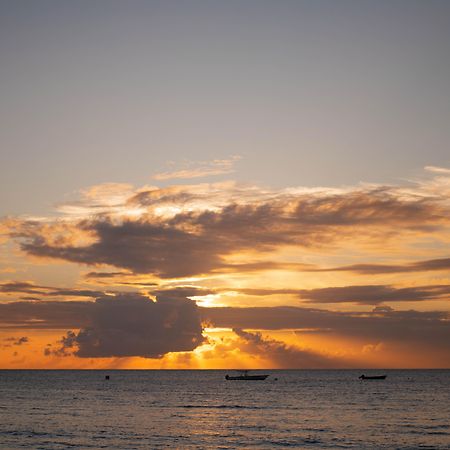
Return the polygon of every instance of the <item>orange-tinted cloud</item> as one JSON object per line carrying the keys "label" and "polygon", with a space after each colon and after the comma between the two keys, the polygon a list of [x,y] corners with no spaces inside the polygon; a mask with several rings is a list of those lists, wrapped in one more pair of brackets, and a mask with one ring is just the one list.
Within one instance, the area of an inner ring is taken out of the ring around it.
{"label": "orange-tinted cloud", "polygon": [[356,264],[331,268],[321,268],[323,269],[315,268],[305,268],[305,270],[320,272],[352,272],[362,274],[371,274],[369,275],[377,274],[400,273],[430,271],[444,271],[450,269],[450,258],[438,258],[429,260],[419,261],[403,264]]}
{"label": "orange-tinted cloud", "polygon": [[387,238],[404,233],[430,233],[449,223],[450,209],[438,199],[421,196],[406,196],[386,186],[340,193],[302,194],[279,194],[276,198],[248,201],[244,204],[230,203],[212,210],[202,205],[200,209],[186,210],[175,209],[171,215],[167,212],[158,217],[158,205],[152,204],[147,213],[136,217],[125,216],[121,218],[103,215],[69,224],[41,224],[34,222],[25,222],[12,234],[21,241],[21,247],[27,254],[40,257],[59,259],[90,265],[108,265],[129,270],[135,273],[149,273],[164,278],[199,275],[223,269],[227,271],[233,266],[224,259],[244,251],[251,251],[266,255],[285,247],[321,248],[335,245],[356,235],[360,239],[370,239],[374,236]]}
{"label": "orange-tinted cloud", "polygon": [[[266,296],[291,294],[312,303],[354,303],[364,305],[376,305],[385,302],[409,302],[424,301],[432,299],[447,299],[450,294],[450,285],[429,285],[399,288],[387,285],[351,285],[353,286],[332,287],[313,289],[274,289],[254,288],[232,289],[232,291],[255,296]],[[228,289],[223,290],[225,293]]]}
{"label": "orange-tinted cloud", "polygon": [[283,368],[310,368],[349,367],[350,362],[343,358],[338,358],[308,349],[303,349],[269,337],[263,337],[262,333],[258,332],[250,332],[234,327],[233,331],[240,339],[235,345],[243,352],[268,359],[274,367]]}
{"label": "orange-tinted cloud", "polygon": [[274,330],[287,329],[298,330],[304,333],[321,333],[353,339],[402,343],[412,346],[421,346],[422,351],[432,351],[439,350],[441,355],[447,355],[443,365],[450,364],[450,328],[449,324],[450,314],[446,312],[395,311],[389,308],[375,308],[372,313],[344,312],[293,307],[270,307],[236,308],[226,307],[224,308],[201,308],[201,313],[204,321],[214,327],[259,330]]}
{"label": "orange-tinted cloud", "polygon": [[[173,362],[171,354],[179,354],[178,364],[197,364],[186,352],[220,355],[220,351],[247,355],[251,360],[265,354],[272,365],[284,366],[290,360],[322,367],[351,364],[343,354],[336,360],[324,351],[312,350],[260,334],[265,330],[290,330],[331,343],[344,341],[358,344],[367,358],[411,345],[422,355],[434,355],[432,361],[447,361],[449,353],[449,312],[445,303],[450,293],[445,245],[449,244],[450,208],[447,172],[440,171],[433,181],[404,186],[360,186],[338,189],[316,188],[298,188],[275,190],[224,183],[141,188],[111,184],[86,190],[81,201],[59,206],[59,216],[8,219],[1,222],[1,233],[18,243],[22,252],[9,259],[22,258],[27,264],[27,278],[10,281],[1,273],[0,328],[31,336],[33,344],[38,342],[33,333],[54,332],[64,336],[58,345],[47,348],[47,359],[108,358],[143,357]],[[64,261],[93,267],[81,280],[63,289],[61,280],[39,282],[39,272],[30,267],[35,257],[45,264]],[[203,336],[205,326],[237,330],[227,345],[217,343],[208,351]],[[290,306],[259,308],[209,308],[196,306],[195,299],[202,305],[279,305],[286,300]],[[410,302],[421,302],[417,310],[395,311],[385,304],[402,301],[405,309],[411,308]],[[383,285],[370,280],[374,274],[405,274],[386,278]],[[116,291],[141,288],[142,292],[124,295]],[[299,303],[320,305],[321,309],[301,308]],[[10,250],[14,246],[8,242],[1,245]],[[378,305],[371,313],[366,305]],[[423,272],[410,279],[413,272]],[[2,264],[12,267],[6,259]]]}
{"label": "orange-tinted cloud", "polygon": [[420,349],[424,352],[431,351],[450,356],[450,341],[449,312],[396,311],[387,307],[377,307],[371,312],[338,312],[329,310],[294,307],[212,308],[197,307],[193,301],[180,297],[170,299],[168,295],[155,303],[138,294],[102,297],[95,302],[83,301],[71,301],[12,302],[0,305],[0,328],[13,330],[70,329],[57,353],[62,354],[74,350],[76,355],[84,357],[135,356],[158,357],[167,352],[186,351],[194,349],[204,342],[201,323],[210,327],[249,330],[297,330],[302,333],[313,333],[359,340],[363,342],[380,342],[407,343]]}
{"label": "orange-tinted cloud", "polygon": [[239,156],[234,156],[228,159],[219,159],[211,161],[199,162],[195,163],[195,162],[186,163],[184,168],[177,170],[162,172],[155,174],[152,178],[156,180],[188,179],[213,176],[232,173],[234,170],[234,164],[241,159]]}

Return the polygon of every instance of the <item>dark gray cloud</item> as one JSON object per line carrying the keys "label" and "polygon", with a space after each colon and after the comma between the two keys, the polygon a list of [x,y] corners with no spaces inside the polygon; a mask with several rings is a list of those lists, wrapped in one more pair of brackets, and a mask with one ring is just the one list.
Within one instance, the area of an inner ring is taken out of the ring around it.
{"label": "dark gray cloud", "polygon": [[364,190],[354,191],[342,194],[319,196],[299,200],[295,215],[301,223],[324,226],[336,225],[338,226],[373,225],[389,226],[402,224],[410,229],[429,229],[445,219],[445,209],[440,206],[430,197],[417,197],[407,199],[403,196],[399,195],[395,188],[385,186]]}
{"label": "dark gray cloud", "polygon": [[316,332],[374,342],[393,342],[430,352],[440,351],[450,365],[450,316],[448,312],[396,311],[386,306],[377,306],[370,312],[339,312],[321,309],[295,307],[211,308],[197,307],[193,301],[177,298],[170,301],[166,291],[167,299],[154,303],[139,295],[102,298],[95,302],[85,301],[65,301],[15,302],[0,304],[0,327],[4,329],[48,329],[71,330],[59,348],[51,350],[61,354],[73,351],[79,352],[79,356],[129,356],[133,355],[157,357],[168,351],[183,351],[195,348],[203,341],[201,334],[202,323],[206,326],[247,330],[297,330],[301,333]]}
{"label": "dark gray cloud", "polygon": [[332,287],[313,289],[278,289],[262,288],[220,289],[216,292],[225,292],[232,291],[241,293],[246,295],[261,296],[286,295],[295,295],[305,301],[312,303],[354,303],[362,305],[375,305],[386,302],[406,302],[423,301],[441,299],[448,300],[450,292],[450,285],[432,285],[418,286],[403,288],[398,288],[388,285],[352,285],[341,287]]}
{"label": "dark gray cloud", "polygon": [[129,272],[125,272],[121,271],[117,272],[94,272],[94,271],[86,274],[83,276],[87,279],[109,279],[120,278],[131,275],[131,273]]}
{"label": "dark gray cloud", "polygon": [[350,302],[365,305],[374,305],[386,302],[397,302],[408,301],[406,302],[433,300],[438,299],[448,299],[450,292],[450,285],[436,285],[418,286],[403,288],[397,288],[386,285],[365,285],[361,286],[356,286],[334,287],[298,291],[300,297],[306,299],[310,302],[315,303],[339,303]]}
{"label": "dark gray cloud", "polygon": [[261,330],[275,330],[286,329],[301,330],[331,333],[340,336],[367,340],[400,342],[406,345],[427,347],[431,350],[439,349],[447,354],[448,364],[450,364],[450,316],[448,312],[395,311],[390,309],[381,310],[376,307],[372,313],[340,312],[326,310],[285,306],[287,307],[217,308],[201,308],[201,314],[204,321],[213,327]]}
{"label": "dark gray cloud", "polygon": [[324,269],[310,268],[312,269],[305,268],[306,271],[322,272],[343,271],[347,271],[362,274],[370,274],[368,275],[377,274],[398,273],[413,272],[450,270],[450,258],[441,258],[439,259],[435,259],[415,262],[401,265],[402,264],[357,264]]}
{"label": "dark gray cloud", "polygon": [[13,281],[15,282],[10,282],[0,283],[0,293],[20,293],[35,294],[44,295],[45,290],[41,290],[41,287],[28,282]]}
{"label": "dark gray cloud", "polygon": [[9,329],[59,329],[80,328],[89,326],[93,312],[94,302],[88,301],[52,301],[44,300],[38,301],[28,300],[26,301],[20,301],[4,303],[0,303],[0,328]]}
{"label": "dark gray cloud", "polygon": [[[224,261],[225,257],[237,252],[248,250],[264,253],[273,251],[283,246],[322,247],[355,235],[356,229],[364,227],[364,234],[358,234],[368,238],[373,234],[390,236],[409,231],[431,231],[448,222],[449,212],[433,198],[400,196],[394,188],[384,187],[337,194],[305,195],[278,195],[268,199],[254,200],[245,204],[230,203],[215,210],[207,209],[176,214],[168,219],[157,218],[154,214],[144,215],[136,219],[113,220],[104,215],[68,226],[68,234],[80,231],[94,237],[94,242],[84,246],[75,246],[70,239],[64,239],[64,226],[59,226],[52,237],[49,228],[42,230],[37,222],[24,223],[13,235],[21,241],[21,248],[30,255],[59,259],[91,265],[105,264],[129,270],[134,273],[150,273],[163,278],[190,276],[218,271],[231,271],[239,268]],[[269,262],[258,267],[255,263],[239,267],[243,270],[264,270],[274,264]],[[131,201],[147,204],[143,192]]]}
{"label": "dark gray cloud", "polygon": [[[85,289],[63,288],[59,288],[48,286],[36,285],[29,282],[14,281],[10,282],[0,283],[0,293],[12,294],[17,293],[25,293],[39,296],[54,297],[58,296],[65,297],[86,297],[97,298],[105,293],[101,291]],[[29,297],[26,299],[34,300],[40,297]]]}
{"label": "dark gray cloud", "polygon": [[181,191],[180,188],[176,189],[167,188],[165,189],[156,189],[139,192],[128,199],[127,204],[130,205],[136,205],[148,207],[151,206],[174,205],[178,206],[187,204],[197,200],[202,200],[207,199],[207,195],[203,194],[203,195],[197,193],[185,192]]}
{"label": "dark gray cloud", "polygon": [[42,241],[39,237],[35,237],[22,244],[22,249],[32,255],[62,259],[74,262],[94,265],[106,264],[124,268],[137,273],[152,273],[162,277],[169,277],[186,276],[206,272],[221,264],[220,258],[214,250],[215,246],[214,239],[163,225],[150,223],[143,221],[128,221],[118,224],[114,224],[109,221],[83,223],[83,228],[96,234],[98,241],[85,247],[59,246]]}
{"label": "dark gray cloud", "polygon": [[204,341],[198,310],[195,302],[180,298],[154,302],[146,297],[136,294],[124,294],[111,297],[101,297],[96,300],[91,311],[90,325],[78,332],[70,331],[62,338],[60,347],[53,351],[54,354],[61,355],[72,353],[79,357],[122,357],[137,356],[151,358],[159,358],[169,352],[180,352],[193,350]]}
{"label": "dark gray cloud", "polygon": [[20,346],[24,344],[26,344],[30,341],[28,337],[24,336],[23,336],[19,338],[15,337],[4,338],[3,341],[7,342],[8,344],[2,346],[6,347],[9,347],[13,345],[16,346]]}

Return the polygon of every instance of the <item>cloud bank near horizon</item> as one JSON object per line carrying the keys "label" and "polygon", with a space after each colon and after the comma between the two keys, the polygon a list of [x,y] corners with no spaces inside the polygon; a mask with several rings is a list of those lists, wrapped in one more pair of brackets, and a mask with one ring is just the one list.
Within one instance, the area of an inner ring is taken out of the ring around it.
{"label": "cloud bank near horizon", "polygon": [[44,350],[47,356],[75,356],[83,358],[126,357],[160,358],[171,352],[188,352],[212,343],[203,334],[207,327],[233,330],[239,339],[213,343],[218,356],[227,347],[255,355],[262,353],[278,367],[331,367],[350,367],[358,362],[349,360],[345,355],[335,356],[310,348],[304,348],[278,341],[251,330],[265,330],[269,332],[280,330],[289,330],[301,337],[311,334],[331,337],[335,339],[355,339],[363,345],[372,345],[379,342],[388,347],[414,346],[419,354],[436,355],[435,359],[448,357],[450,350],[450,313],[443,312],[396,311],[388,307],[376,307],[370,312],[340,312],[329,310],[300,307],[255,307],[251,308],[227,307],[198,307],[195,302],[183,296],[180,290],[179,296],[165,294],[155,301],[139,294],[119,294],[99,297],[94,301],[27,301],[0,303],[0,329],[11,332],[15,330],[68,330],[61,338],[58,345]]}

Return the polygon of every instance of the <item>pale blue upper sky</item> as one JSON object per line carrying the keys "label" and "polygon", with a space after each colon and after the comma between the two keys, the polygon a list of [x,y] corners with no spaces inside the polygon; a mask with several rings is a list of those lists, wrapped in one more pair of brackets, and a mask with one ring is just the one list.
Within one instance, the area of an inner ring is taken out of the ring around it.
{"label": "pale blue upper sky", "polygon": [[168,160],[180,168],[184,161],[204,161],[241,154],[235,174],[219,176],[275,187],[355,184],[359,182],[388,182],[417,175],[424,165],[450,166],[450,2],[429,0],[277,1],[164,1],[18,1],[0,1],[0,214],[39,213],[75,190],[103,182],[126,182],[138,185],[155,183],[151,175],[168,169]]}

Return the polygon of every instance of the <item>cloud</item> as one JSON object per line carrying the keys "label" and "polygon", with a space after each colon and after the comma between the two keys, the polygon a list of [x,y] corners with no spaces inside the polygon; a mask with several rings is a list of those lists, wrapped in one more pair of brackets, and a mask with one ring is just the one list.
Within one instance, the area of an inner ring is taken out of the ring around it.
{"label": "cloud", "polygon": [[296,346],[288,345],[284,342],[263,336],[260,332],[250,332],[234,327],[233,331],[240,339],[237,345],[240,350],[250,354],[266,358],[276,367],[288,369],[293,368],[311,368],[348,367],[348,362],[342,359],[335,358],[307,349],[302,349]]}
{"label": "cloud", "polygon": [[[36,285],[29,282],[14,281],[8,282],[0,283],[0,293],[12,294],[21,293],[31,294],[36,296],[57,297],[55,296],[66,297],[88,297],[95,298],[104,294],[104,292],[100,291],[85,289],[63,288],[59,288],[48,286]],[[35,299],[37,297],[31,297],[31,299]]]}
{"label": "cloud", "polygon": [[228,159],[218,159],[206,162],[193,162],[187,163],[184,169],[166,172],[157,173],[152,178],[156,180],[162,181],[176,179],[188,179],[228,174],[234,172],[234,164],[242,158],[239,156],[234,156]]}
{"label": "cloud", "polygon": [[420,261],[404,264],[358,264],[329,268],[325,268],[321,269],[317,268],[305,268],[305,271],[320,272],[347,271],[362,274],[368,274],[372,275],[375,274],[398,273],[413,272],[450,270],[450,258],[438,258],[440,259],[435,259]]}
{"label": "cloud", "polygon": [[[428,312],[419,313],[394,311],[387,306],[376,306],[372,314],[364,313],[344,313],[301,307],[286,306],[282,307],[262,307],[244,308],[222,307],[209,308],[199,307],[200,320],[217,327],[225,328],[262,329],[270,330],[287,329],[305,329],[316,328],[324,330],[333,328],[342,329],[351,323],[358,324],[363,330],[366,326],[374,317],[377,323],[383,323],[383,327],[394,319],[405,320],[405,326],[409,320],[418,318],[431,325],[447,320],[449,316],[447,312]],[[0,328],[60,329],[75,329],[91,327],[93,318],[99,306],[97,302],[87,301],[57,301],[43,300],[39,301],[20,301],[0,304]],[[170,301],[171,295],[167,289],[161,298]],[[178,298],[176,294],[172,298],[181,301],[182,297],[181,291]],[[188,294],[198,295],[200,291],[192,290]],[[113,301],[114,296],[106,296],[107,300]],[[401,328],[401,323],[396,323],[395,327]],[[123,305],[126,297],[121,297]],[[151,303],[145,296],[144,301]],[[106,305],[115,306],[114,302]],[[127,304],[132,308],[134,303]],[[151,304],[149,309],[155,305]]]}
{"label": "cloud", "polygon": [[32,329],[36,330],[43,329],[76,329],[89,326],[95,303],[90,301],[52,301],[46,300],[38,301],[29,300],[25,301],[18,301],[6,303],[0,303],[0,328],[9,329]]}
{"label": "cloud", "polygon": [[12,345],[17,346],[21,346],[21,345],[29,343],[30,339],[28,337],[24,336],[23,336],[19,338],[13,337],[5,338],[2,340],[9,343],[5,345],[4,346],[4,347],[8,347]]}
{"label": "cloud", "polygon": [[124,207],[128,198],[134,193],[134,189],[132,185],[123,183],[103,183],[101,184],[92,186],[86,189],[83,189],[78,192],[80,198],[75,200],[63,202],[56,205],[57,210],[61,213],[74,218],[81,218],[87,215],[92,214],[116,213],[121,214],[128,212]]}
{"label": "cloud", "polygon": [[[157,358],[168,352],[189,351],[205,342],[202,333],[202,326],[243,330],[295,330],[301,335],[307,333],[324,334],[330,339],[339,338],[357,340],[364,345],[382,342],[415,349],[416,354],[437,355],[434,363],[443,366],[450,364],[450,314],[446,311],[421,312],[412,310],[398,311],[386,306],[376,306],[372,312],[344,312],[292,306],[239,308],[227,307],[197,307],[194,302],[182,297],[182,291],[172,297],[167,290],[158,301],[153,302],[146,297],[137,294],[102,297],[96,301],[68,301],[13,302],[0,305],[0,328],[11,330],[52,330],[69,330],[58,347],[53,347],[46,353],[59,355],[74,354],[80,357],[137,356]],[[298,353],[277,344],[267,345],[255,338],[241,334],[239,347],[248,352],[265,351],[277,360],[277,365],[282,366],[283,357],[294,358],[296,367],[303,361],[315,362],[313,366],[327,365],[331,367],[339,366],[338,362],[320,354]],[[195,290],[189,293],[197,294]]]}
{"label": "cloud", "polygon": [[258,204],[262,202],[274,201],[281,196],[286,197],[287,193],[266,189],[256,186],[238,184],[233,181],[223,181],[214,183],[178,184],[160,188],[156,187],[147,187],[137,190],[135,194],[128,198],[126,205],[133,209],[145,208],[146,212],[155,217],[170,218],[181,212],[219,211],[228,205],[233,204],[247,205]]}
{"label": "cloud", "polygon": [[239,263],[226,263],[222,264],[220,268],[217,269],[218,271],[226,273],[245,273],[266,271],[273,270],[302,271],[313,271],[316,266],[312,264],[300,263],[281,262],[271,261],[253,261],[255,262]]}
{"label": "cloud", "polygon": [[362,286],[355,286],[333,287],[298,291],[300,296],[314,303],[335,303],[350,302],[365,305],[376,305],[385,302],[400,302],[405,301],[409,302],[431,300],[429,299],[447,298],[450,293],[450,285],[433,285],[401,288],[397,288],[387,285],[364,285]]}
{"label": "cloud", "polygon": [[108,279],[121,278],[130,275],[130,272],[124,272],[120,271],[122,272],[89,272],[83,276],[87,279]]}
{"label": "cloud", "polygon": [[201,308],[201,313],[203,320],[208,326],[222,328],[234,328],[260,330],[276,330],[289,329],[302,331],[314,329],[318,333],[322,332],[331,335],[374,342],[393,342],[402,343],[411,347],[425,348],[429,351],[439,350],[450,356],[450,314],[446,311],[421,312],[412,310],[405,311],[383,310],[376,308],[371,313],[353,312],[340,312],[328,310],[285,306],[287,307],[263,307],[241,308],[224,307],[210,308]]}
{"label": "cloud", "polygon": [[179,286],[175,287],[172,287],[160,289],[153,289],[150,293],[154,296],[158,298],[158,300],[173,299],[183,299],[193,297],[210,295],[216,292],[214,289],[204,288],[193,286]]}
{"label": "cloud", "polygon": [[435,166],[431,166],[425,166],[425,170],[435,173],[447,175],[450,175],[450,169],[442,167]]}
{"label": "cloud", "polygon": [[440,299],[447,299],[450,292],[450,285],[430,285],[401,288],[397,288],[389,285],[352,285],[350,286],[321,288],[313,289],[292,289],[286,288],[282,289],[262,288],[229,288],[219,289],[215,292],[235,292],[247,295],[260,296],[287,295],[295,295],[302,299],[312,303],[354,303],[362,305],[376,305],[385,302],[407,302],[422,301]]}
{"label": "cloud", "polygon": [[24,336],[16,340],[16,343],[15,341],[14,345],[18,345],[19,346],[25,343],[28,343],[29,342],[29,338]]}
{"label": "cloud", "polygon": [[204,341],[197,307],[194,301],[179,298],[153,302],[149,298],[136,294],[123,294],[112,297],[99,297],[93,306],[89,327],[83,328],[78,332],[70,331],[62,338],[60,347],[52,352],[57,355],[74,354],[79,357],[124,357],[137,356],[149,358],[159,358],[170,352],[181,352],[193,350]]}
{"label": "cloud", "polygon": [[[449,299],[449,286],[435,281],[410,284],[402,276],[401,285],[377,284],[357,279],[353,285],[333,281],[330,287],[303,290],[288,273],[282,289],[271,288],[270,277],[262,277],[252,286],[252,273],[265,271],[348,272],[364,275],[426,271],[447,271],[450,267],[450,258],[437,257],[447,243],[450,224],[450,178],[447,170],[434,168],[430,172],[435,178],[403,186],[360,185],[343,188],[310,188],[271,189],[228,182],[159,187],[147,186],[137,189],[127,185],[112,184],[93,187],[83,192],[81,200],[59,206],[59,214],[46,217],[4,219],[0,221],[0,234],[16,241],[27,256],[66,261],[91,266],[85,280],[105,284],[98,289],[54,287],[22,280],[1,282],[0,326],[4,329],[49,329],[68,330],[58,349],[61,355],[75,352],[78,356],[135,355],[158,357],[169,352],[201,345],[201,323],[239,330],[239,345],[277,349],[277,344],[263,344],[267,339],[242,330],[308,330],[363,340],[370,345],[394,341],[448,351],[449,319],[447,312],[393,311],[384,303],[444,300]],[[337,309],[346,302],[376,306],[371,313],[341,312],[303,308],[199,308],[190,298],[230,292],[257,296],[293,296],[307,304],[328,304]],[[328,268],[304,263],[363,253],[369,257],[360,264],[344,265],[335,262]],[[105,290],[112,283],[140,287],[157,301],[135,294],[128,297]],[[393,264],[373,264],[371,256],[391,251],[400,261]],[[209,275],[208,286],[215,278],[221,287],[201,287],[189,285],[204,275]],[[423,261],[405,262],[410,249],[428,254]],[[163,327],[174,317],[181,317],[175,326]],[[267,289],[260,280],[267,280]],[[28,300],[17,301],[17,296]]]}
{"label": "cloud", "polygon": [[109,221],[101,221],[82,225],[83,227],[95,233],[97,237],[97,242],[83,247],[53,245],[42,241],[38,236],[22,245],[22,249],[31,255],[52,258],[56,258],[74,262],[93,265],[106,264],[131,270],[136,273],[150,273],[163,277],[171,277],[184,276],[207,272],[213,267],[220,265],[220,258],[214,251],[215,242],[208,237],[191,233],[172,227],[140,221],[125,221],[120,224],[115,224]]}
{"label": "cloud", "polygon": [[[322,248],[353,237],[357,229],[364,229],[364,238],[369,239],[373,233],[386,236],[415,231],[429,232],[448,220],[448,211],[431,199],[402,197],[385,187],[335,194],[295,195],[291,193],[267,200],[242,204],[229,204],[215,210],[205,209],[177,212],[170,216],[155,216],[158,209],[154,204],[150,208],[152,212],[135,218],[127,217],[120,219],[102,216],[95,217],[72,224],[43,226],[36,223],[25,223],[14,235],[20,239],[22,251],[34,256],[59,259],[90,265],[110,265],[138,273],[150,273],[163,278],[199,275],[232,268],[225,258],[243,251],[253,251],[264,255],[285,247]],[[81,245],[82,238],[86,244]]]}
{"label": "cloud", "polygon": [[0,292],[5,293],[17,293],[38,294],[42,294],[46,291],[41,290],[40,286],[37,286],[32,283],[26,282],[16,281],[8,282],[0,283]]}

